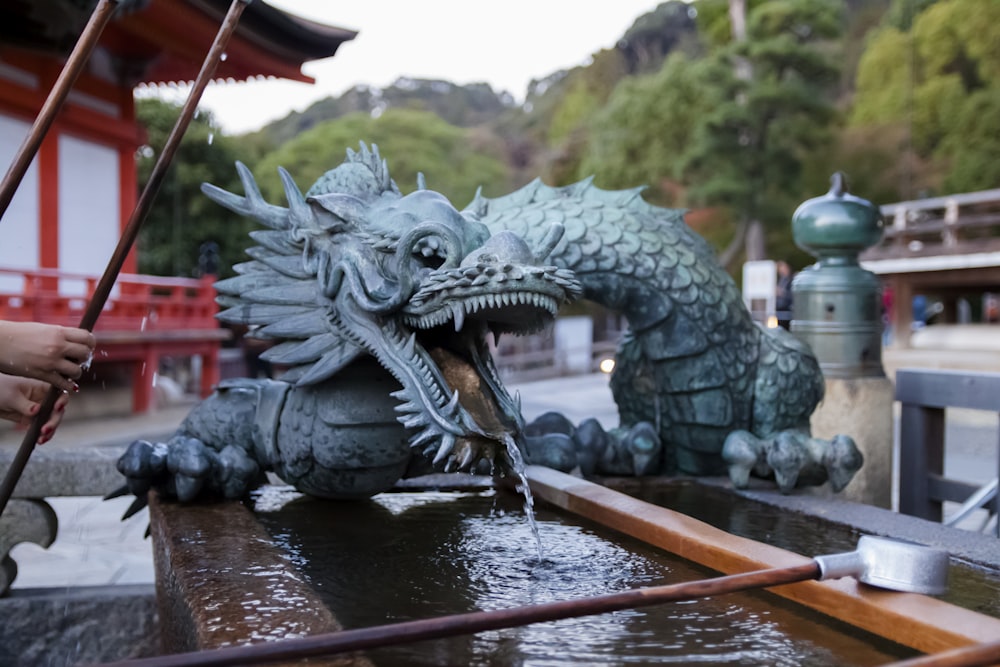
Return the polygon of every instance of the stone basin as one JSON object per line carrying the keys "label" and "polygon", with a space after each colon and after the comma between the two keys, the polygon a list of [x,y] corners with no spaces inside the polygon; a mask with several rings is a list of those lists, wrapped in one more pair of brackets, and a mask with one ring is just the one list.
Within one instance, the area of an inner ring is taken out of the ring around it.
{"label": "stone basin", "polygon": [[[306,635],[489,608],[504,608],[543,601],[546,595],[570,599],[663,582],[648,572],[669,569],[682,581],[798,563],[819,552],[797,553],[726,533],[706,523],[607,488],[618,484],[641,496],[654,489],[663,497],[733,495],[721,482],[605,480],[605,487],[538,467],[529,473],[540,515],[599,534],[599,542],[583,542],[561,555],[544,556],[547,523],[541,525],[542,561],[524,532],[526,526],[519,498],[502,489],[491,490],[488,479],[448,476],[443,485],[459,483],[464,494],[493,493],[499,499],[482,522],[497,525],[487,548],[500,553],[499,566],[483,574],[477,557],[456,564],[440,553],[422,553],[422,545],[445,542],[440,533],[456,530],[406,521],[391,524],[397,510],[365,508],[301,498],[287,490],[271,490],[258,498],[256,515],[238,503],[188,507],[153,500],[151,507],[165,652],[179,652]],[[753,655],[777,627],[781,631],[773,643],[805,641],[809,664],[882,664],[923,652],[934,652],[1000,637],[1000,623],[991,607],[973,599],[967,608],[928,596],[883,592],[846,579],[829,582],[806,582],[774,588],[772,593],[741,594],[736,602],[678,603],[650,611],[608,614],[629,654],[696,658],[698,648],[723,656],[714,663],[700,655],[698,664],[733,664],[734,654],[751,664],[799,664],[784,654],[763,663]],[[608,656],[592,646],[596,631],[572,623],[563,627],[484,633],[485,638],[425,641],[394,653],[386,648],[312,664],[511,664],[510,646],[523,643],[535,651],[557,648],[556,664],[574,664],[574,647],[595,664],[607,664]],[[844,525],[820,516],[828,500],[795,498],[802,508],[772,506],[761,514],[773,517],[762,538],[775,543],[774,522],[804,512],[823,534],[844,533]],[[981,573],[984,581],[995,581],[995,568],[976,562],[974,545],[953,559],[953,580],[966,581],[967,572]],[[616,553],[601,580],[573,589],[574,568],[593,565],[610,548]],[[510,594],[484,600],[469,582],[497,580]],[[643,619],[660,615],[679,616],[685,631],[656,629]],[[535,584],[513,583],[531,561],[545,565]],[[747,636],[718,640],[718,616],[730,627],[743,627]],[[902,532],[912,531],[911,519],[880,510],[874,513],[892,530],[894,517],[906,520]],[[415,571],[425,572],[430,583],[417,590],[402,584]],[[573,566],[570,554],[582,547],[597,555]],[[975,543],[978,536],[946,528],[958,543]],[[424,492],[410,488],[397,494],[407,503],[425,502],[405,496]],[[552,638],[575,636],[582,638],[564,645]],[[375,541],[375,550],[354,549],[367,541]],[[322,564],[316,552],[338,555]],[[556,550],[574,541],[556,537]],[[364,597],[374,599],[374,608],[362,609]],[[495,663],[481,657],[494,652],[502,657]],[[375,530],[378,523],[389,523],[388,533]],[[641,572],[635,579],[622,578],[630,571]],[[354,588],[340,588],[339,577]],[[430,485],[442,489],[441,478]],[[430,654],[412,653],[422,647]]]}

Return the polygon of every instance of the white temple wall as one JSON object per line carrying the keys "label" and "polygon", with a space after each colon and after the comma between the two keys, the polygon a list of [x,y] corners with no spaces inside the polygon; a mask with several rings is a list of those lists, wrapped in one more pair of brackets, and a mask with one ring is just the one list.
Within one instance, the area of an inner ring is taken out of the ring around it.
{"label": "white temple wall", "polygon": [[[40,255],[39,202],[39,174],[36,157],[29,167],[10,205],[0,221],[0,267],[31,270],[38,268]],[[18,149],[30,130],[30,123],[0,114],[0,170],[5,174],[13,161]],[[23,278],[0,274],[0,292],[20,293],[23,288]]]}
{"label": "white temple wall", "polygon": [[[61,135],[59,141],[59,269],[64,272],[89,274],[99,276],[103,273],[120,237],[119,155],[113,148],[67,135]],[[70,296],[84,293],[85,285],[75,281],[63,280],[59,292]]]}

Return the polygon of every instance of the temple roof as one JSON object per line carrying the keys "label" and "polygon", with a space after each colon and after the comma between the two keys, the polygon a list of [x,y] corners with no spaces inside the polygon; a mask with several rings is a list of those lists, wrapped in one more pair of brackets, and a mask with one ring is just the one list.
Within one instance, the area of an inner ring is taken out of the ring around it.
{"label": "temple roof", "polygon": [[[230,0],[132,0],[123,2],[102,36],[92,61],[95,73],[120,85],[153,84],[190,81],[194,79],[230,5]],[[256,0],[248,4],[227,49],[227,58],[219,64],[216,74],[217,79],[244,80],[257,77],[279,77],[298,81],[313,82],[300,71],[303,63],[333,56],[341,44],[354,38],[356,31],[309,21]],[[0,0],[0,44],[61,56],[70,53],[97,0]]]}

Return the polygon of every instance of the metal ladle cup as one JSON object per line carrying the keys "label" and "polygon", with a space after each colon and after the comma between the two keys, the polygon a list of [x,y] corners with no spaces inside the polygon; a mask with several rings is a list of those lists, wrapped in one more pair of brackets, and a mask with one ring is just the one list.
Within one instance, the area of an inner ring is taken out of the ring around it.
{"label": "metal ladle cup", "polygon": [[866,584],[890,590],[935,595],[943,594],[947,589],[949,557],[946,551],[900,540],[873,536],[861,536],[855,551],[847,553],[819,556],[813,558],[820,566],[820,580],[832,579],[851,576]]}

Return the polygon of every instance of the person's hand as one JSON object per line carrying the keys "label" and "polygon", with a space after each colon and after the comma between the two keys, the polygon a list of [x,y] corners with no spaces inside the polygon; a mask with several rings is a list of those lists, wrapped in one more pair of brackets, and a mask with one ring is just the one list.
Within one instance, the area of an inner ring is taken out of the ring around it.
{"label": "person's hand", "polygon": [[[38,380],[0,374],[0,417],[14,422],[23,427],[28,426],[40,409],[42,403],[50,388],[48,383]],[[43,444],[50,440],[61,421],[69,397],[63,392],[54,405],[51,415],[40,431],[38,444]]]}
{"label": "person's hand", "polygon": [[76,391],[78,387],[74,381],[82,375],[84,365],[90,360],[96,341],[92,333],[83,329],[31,322],[0,321],[0,372],[41,380],[65,391]]}

